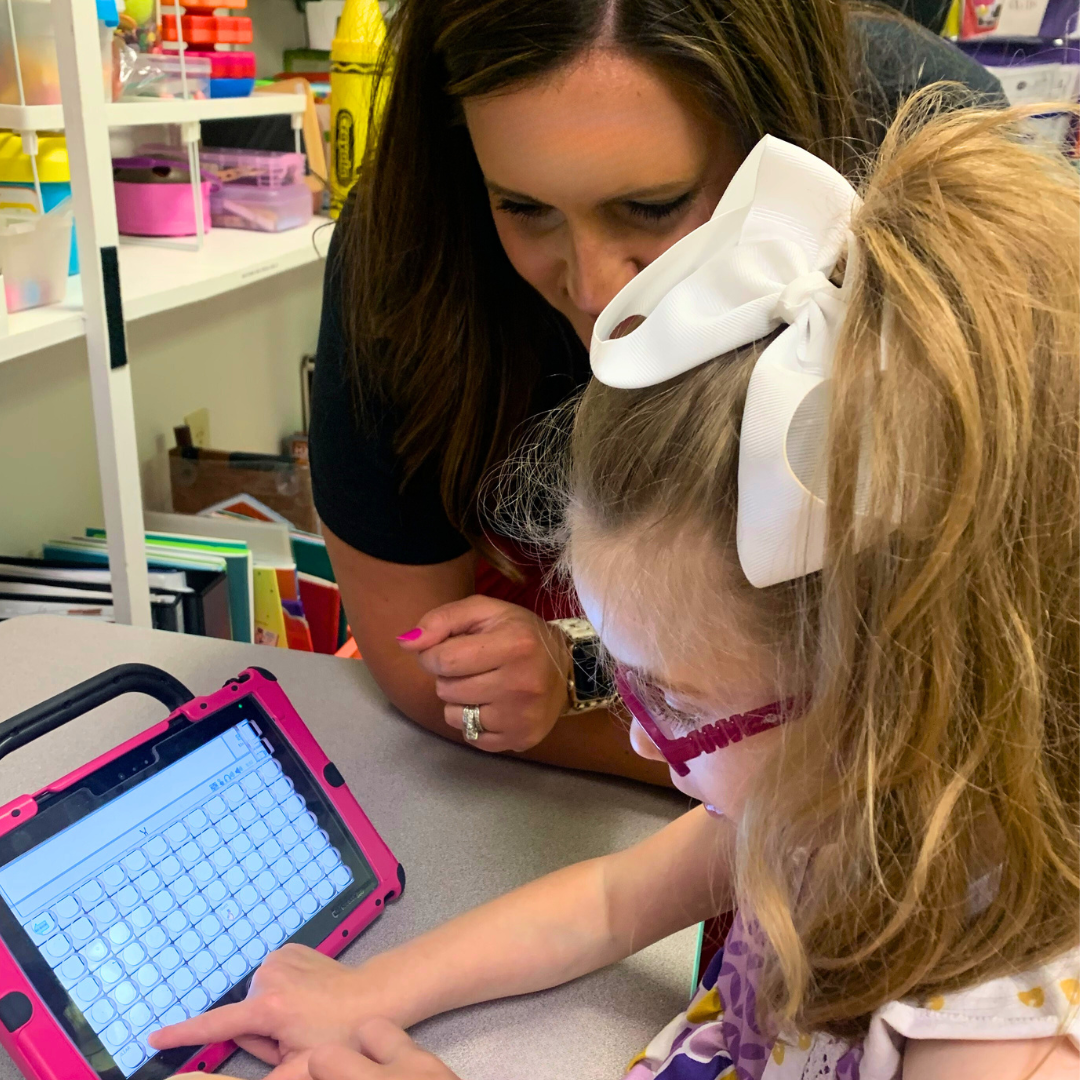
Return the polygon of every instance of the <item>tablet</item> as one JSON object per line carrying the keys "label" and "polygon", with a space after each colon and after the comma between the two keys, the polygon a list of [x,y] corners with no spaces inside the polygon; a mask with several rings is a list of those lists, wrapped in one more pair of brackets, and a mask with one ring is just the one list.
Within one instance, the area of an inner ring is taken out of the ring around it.
{"label": "tablet", "polygon": [[335,955],[404,887],[404,873],[269,672],[250,668],[213,695],[192,700],[154,727],[33,796],[22,796],[0,810],[0,1038],[28,1077],[158,1080],[182,1069],[213,1069],[232,1049],[232,1044],[154,1052],[146,1038],[159,1028],[245,996],[252,973],[271,950],[295,941]]}

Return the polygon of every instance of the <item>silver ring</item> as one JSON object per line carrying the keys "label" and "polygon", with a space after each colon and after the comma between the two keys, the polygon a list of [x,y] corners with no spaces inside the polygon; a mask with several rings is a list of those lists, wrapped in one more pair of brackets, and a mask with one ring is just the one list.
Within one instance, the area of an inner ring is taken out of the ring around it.
{"label": "silver ring", "polygon": [[462,729],[464,738],[471,743],[475,743],[485,731],[480,720],[480,705],[466,705],[463,706]]}

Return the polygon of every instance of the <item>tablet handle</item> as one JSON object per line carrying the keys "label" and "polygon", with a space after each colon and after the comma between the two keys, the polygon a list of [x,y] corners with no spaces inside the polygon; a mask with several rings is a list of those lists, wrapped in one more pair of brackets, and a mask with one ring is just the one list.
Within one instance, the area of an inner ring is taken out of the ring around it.
{"label": "tablet handle", "polygon": [[173,676],[158,668],[149,665],[132,663],[119,665],[98,674],[23,712],[0,723],[0,758],[97,707],[126,693],[141,693],[155,698],[171,712],[195,698],[192,692]]}

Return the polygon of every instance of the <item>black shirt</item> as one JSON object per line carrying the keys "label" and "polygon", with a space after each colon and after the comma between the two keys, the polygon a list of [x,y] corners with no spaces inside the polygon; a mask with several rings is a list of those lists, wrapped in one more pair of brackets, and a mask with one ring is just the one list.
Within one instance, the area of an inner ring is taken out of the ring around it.
{"label": "black shirt", "polygon": [[[332,242],[325,276],[323,305],[313,389],[310,434],[310,454],[315,506],[324,524],[344,542],[372,557],[400,564],[427,565],[449,560],[468,552],[470,544],[448,521],[440,496],[437,463],[431,460],[402,487],[402,470],[393,449],[393,424],[389,418],[370,432],[359,424],[347,375],[347,349],[341,324],[339,276],[335,273],[336,244]],[[883,129],[901,101],[916,89],[942,79],[963,83],[993,102],[1003,101],[1000,85],[990,73],[946,41],[910,23],[883,16],[859,18],[855,26],[862,37],[868,77],[862,88],[869,115],[884,118],[878,122]],[[588,351],[569,330],[552,329],[550,347],[544,350],[547,361],[534,401],[534,416],[557,404],[589,379]]]}

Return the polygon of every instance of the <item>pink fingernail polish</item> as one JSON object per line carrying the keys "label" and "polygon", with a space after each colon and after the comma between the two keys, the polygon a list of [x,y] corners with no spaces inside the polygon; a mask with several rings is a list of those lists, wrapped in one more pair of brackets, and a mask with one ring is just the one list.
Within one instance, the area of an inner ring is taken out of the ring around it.
{"label": "pink fingernail polish", "polygon": [[397,636],[397,640],[407,642],[415,641],[421,636],[423,632],[422,628],[417,627]]}

